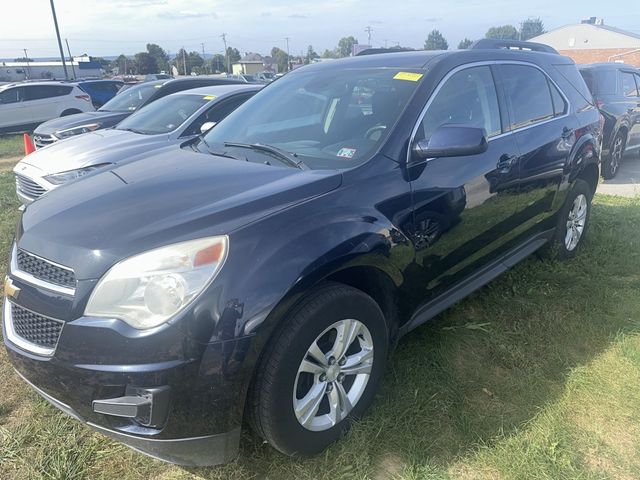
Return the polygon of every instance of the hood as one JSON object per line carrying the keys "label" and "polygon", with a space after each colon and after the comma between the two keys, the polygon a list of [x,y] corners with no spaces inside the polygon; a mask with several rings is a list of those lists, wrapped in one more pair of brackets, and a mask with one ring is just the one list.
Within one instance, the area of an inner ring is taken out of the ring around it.
{"label": "hood", "polygon": [[34,134],[49,135],[59,131],[92,123],[100,123],[102,128],[107,128],[115,125],[134,112],[117,112],[93,111],[91,112],[81,113],[57,118],[44,122],[34,130]]}
{"label": "hood", "polygon": [[248,223],[336,188],[341,184],[342,176],[338,171],[299,170],[294,168],[269,166],[183,150],[175,147],[140,160],[83,179],[52,191],[28,206],[23,214],[18,234],[20,248],[74,269],[78,279],[97,279],[119,260],[156,247],[190,239],[230,233]]}
{"label": "hood", "polygon": [[24,158],[21,163],[25,163],[40,169],[44,175],[72,170],[92,165],[107,163],[116,163],[153,149],[168,145],[167,135],[144,135],[121,130],[105,129],[80,135],[59,141],[41,149],[37,150]]}

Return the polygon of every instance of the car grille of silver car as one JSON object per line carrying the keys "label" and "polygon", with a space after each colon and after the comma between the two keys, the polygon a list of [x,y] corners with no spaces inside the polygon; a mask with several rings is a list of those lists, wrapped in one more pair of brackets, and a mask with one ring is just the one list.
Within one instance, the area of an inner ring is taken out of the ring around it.
{"label": "car grille of silver car", "polygon": [[56,347],[64,322],[40,315],[15,304],[11,302],[11,316],[14,333],[21,338],[31,344],[48,349],[53,349]]}
{"label": "car grille of silver car", "polygon": [[70,269],[60,266],[22,250],[18,248],[16,256],[16,261],[18,269],[42,281],[70,289],[75,289],[76,285],[76,280],[74,272]]}
{"label": "car grille of silver car", "polygon": [[33,139],[34,139],[34,143],[36,148],[41,148],[51,144],[57,141],[58,139],[52,135],[48,135],[34,134]]}
{"label": "car grille of silver car", "polygon": [[16,174],[16,187],[18,191],[29,198],[36,199],[43,195],[47,190],[43,187],[38,184],[34,181],[22,175]]}

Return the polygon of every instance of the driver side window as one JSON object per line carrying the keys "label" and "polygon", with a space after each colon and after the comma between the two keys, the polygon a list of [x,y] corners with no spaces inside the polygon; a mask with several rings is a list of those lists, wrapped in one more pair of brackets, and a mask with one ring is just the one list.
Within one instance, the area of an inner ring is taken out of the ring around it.
{"label": "driver side window", "polygon": [[416,135],[416,140],[429,139],[436,129],[445,124],[458,124],[486,129],[487,138],[500,134],[502,130],[497,96],[492,74],[489,66],[479,66],[464,69],[452,75],[442,86],[436,94],[428,108]]}
{"label": "driver side window", "polygon": [[0,93],[0,104],[7,104],[16,103],[22,101],[21,88],[10,88]]}

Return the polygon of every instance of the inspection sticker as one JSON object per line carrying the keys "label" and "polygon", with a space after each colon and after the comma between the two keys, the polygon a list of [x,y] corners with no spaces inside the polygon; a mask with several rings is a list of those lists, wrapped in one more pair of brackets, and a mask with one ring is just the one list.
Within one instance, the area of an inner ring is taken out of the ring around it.
{"label": "inspection sticker", "polygon": [[356,153],[357,150],[353,148],[341,148],[338,152],[336,156],[339,157],[348,159],[352,159]]}
{"label": "inspection sticker", "polygon": [[392,78],[399,80],[403,80],[416,82],[420,80],[422,78],[423,74],[418,73],[406,72],[399,72]]}
{"label": "inspection sticker", "polygon": [[213,100],[217,97],[213,95],[206,95],[208,96],[204,96],[203,99],[209,101]]}

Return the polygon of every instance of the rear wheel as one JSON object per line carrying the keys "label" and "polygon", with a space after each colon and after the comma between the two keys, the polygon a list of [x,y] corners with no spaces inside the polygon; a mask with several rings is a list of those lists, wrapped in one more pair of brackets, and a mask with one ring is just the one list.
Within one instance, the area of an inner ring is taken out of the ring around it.
{"label": "rear wheel", "polygon": [[566,199],[563,207],[559,214],[558,221],[552,241],[540,252],[542,256],[547,258],[564,259],[574,257],[584,240],[589,222],[591,210],[592,190],[588,183],[584,180],[578,179]]}
{"label": "rear wheel", "polygon": [[617,174],[625,152],[626,146],[626,142],[624,132],[618,132],[612,143],[611,149],[609,154],[603,165],[603,177],[606,179],[613,179]]}
{"label": "rear wheel", "polygon": [[332,283],[319,288],[304,299],[285,321],[283,327],[268,347],[260,364],[250,392],[248,407],[249,420],[255,430],[274,447],[285,454],[311,455],[318,453],[340,437],[349,427],[351,419],[360,416],[372,402],[382,375],[388,346],[388,332],[382,312],[376,303],[364,293],[348,286]]}

